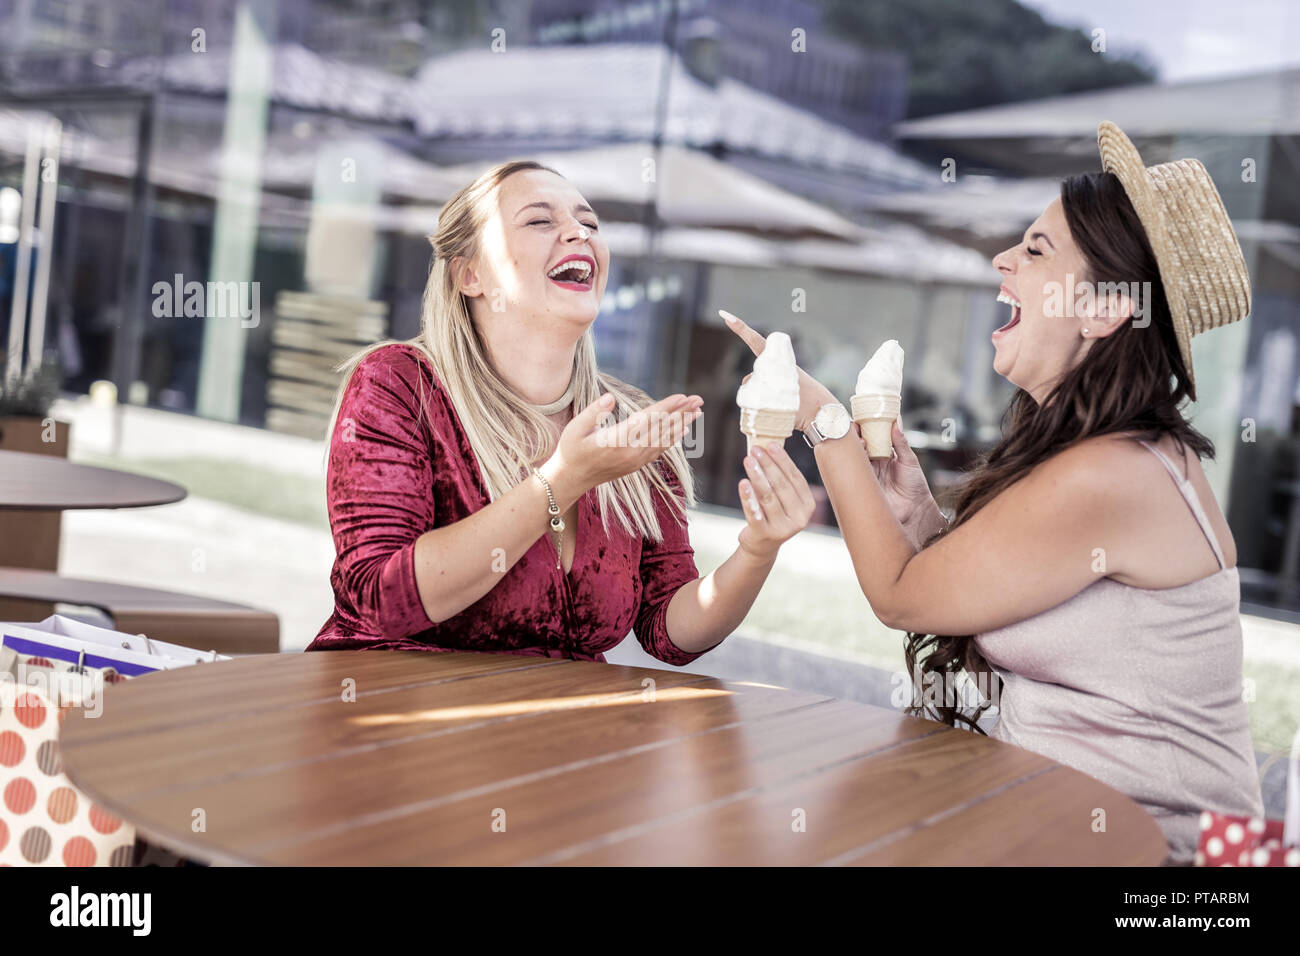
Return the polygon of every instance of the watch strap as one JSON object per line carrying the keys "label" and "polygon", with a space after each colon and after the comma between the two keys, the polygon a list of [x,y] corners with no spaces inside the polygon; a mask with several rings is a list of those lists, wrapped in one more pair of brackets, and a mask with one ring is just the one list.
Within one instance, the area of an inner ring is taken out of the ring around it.
{"label": "watch strap", "polygon": [[[825,441],[830,437],[819,428],[815,417],[802,432],[806,443],[812,448]],[[848,417],[848,412],[841,403],[829,403],[817,411],[819,415],[823,409],[833,407],[838,404],[840,409],[844,411],[846,417]],[[852,421],[850,417],[848,427],[843,434],[835,437],[844,437],[852,427]]]}

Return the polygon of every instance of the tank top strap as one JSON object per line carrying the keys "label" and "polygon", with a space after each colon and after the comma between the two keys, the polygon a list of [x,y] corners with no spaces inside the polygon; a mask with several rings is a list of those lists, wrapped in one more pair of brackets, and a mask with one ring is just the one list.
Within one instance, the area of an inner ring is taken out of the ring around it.
{"label": "tank top strap", "polygon": [[1221,570],[1225,565],[1225,559],[1216,535],[1205,511],[1195,487],[1189,479],[1181,475],[1175,464],[1155,446],[1148,442],[1139,439],[1139,443],[1153,453],[1162,463],[1174,480],[1177,487],[1193,514],[1198,524],[1211,546]]}

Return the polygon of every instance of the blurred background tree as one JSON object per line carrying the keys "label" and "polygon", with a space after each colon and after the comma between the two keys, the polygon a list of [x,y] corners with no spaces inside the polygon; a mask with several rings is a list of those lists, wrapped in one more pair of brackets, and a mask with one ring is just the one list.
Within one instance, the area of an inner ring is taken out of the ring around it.
{"label": "blurred background tree", "polygon": [[820,0],[826,28],[842,38],[875,48],[896,50],[909,56],[908,118],[1100,88],[1152,82],[1157,77],[1155,67],[1142,53],[1092,52],[1093,38],[1082,29],[1051,25],[1036,11],[1010,0]]}

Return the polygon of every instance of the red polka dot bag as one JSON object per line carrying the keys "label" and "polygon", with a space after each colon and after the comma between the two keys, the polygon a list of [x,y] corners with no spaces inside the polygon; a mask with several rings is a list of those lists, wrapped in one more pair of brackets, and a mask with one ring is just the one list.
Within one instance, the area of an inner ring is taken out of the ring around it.
{"label": "red polka dot bag", "polygon": [[137,837],[134,827],[106,811],[70,782],[62,767],[58,744],[59,727],[70,710],[77,707],[91,716],[102,710],[106,691],[128,677],[220,657],[116,632],[55,615],[38,624],[0,624],[0,866],[182,866],[188,861]]}
{"label": "red polka dot bag", "polygon": [[1207,812],[1201,813],[1198,849],[1193,862],[1198,866],[1300,867],[1300,730],[1294,738],[1288,770],[1285,820],[1272,820]]}

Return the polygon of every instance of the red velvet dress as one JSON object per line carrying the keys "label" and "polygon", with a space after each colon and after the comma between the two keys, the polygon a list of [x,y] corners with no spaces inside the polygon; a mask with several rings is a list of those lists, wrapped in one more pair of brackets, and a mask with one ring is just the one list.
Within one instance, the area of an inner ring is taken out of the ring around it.
{"label": "red velvet dress", "polygon": [[[699,577],[687,531],[658,493],[654,495],[664,538],[658,545],[626,533],[612,520],[609,536],[604,535],[594,489],[578,502],[576,550],[570,573],[556,567],[556,552],[549,534],[543,534],[487,594],[456,615],[437,625],[428,619],[417,590],[413,561],[415,540],[425,531],[457,522],[489,503],[473,454],[453,406],[426,358],[411,345],[394,345],[374,351],[358,365],[345,392],[330,445],[326,499],[337,553],[331,575],[336,607],[307,651],[341,649],[470,650],[600,661],[633,630],[646,652],[671,665],[686,665],[705,652],[689,653],[671,643],[665,624],[668,602],[681,586]],[[491,542],[482,543],[485,568],[493,561]],[[675,492],[682,493],[676,479],[664,469]]]}

